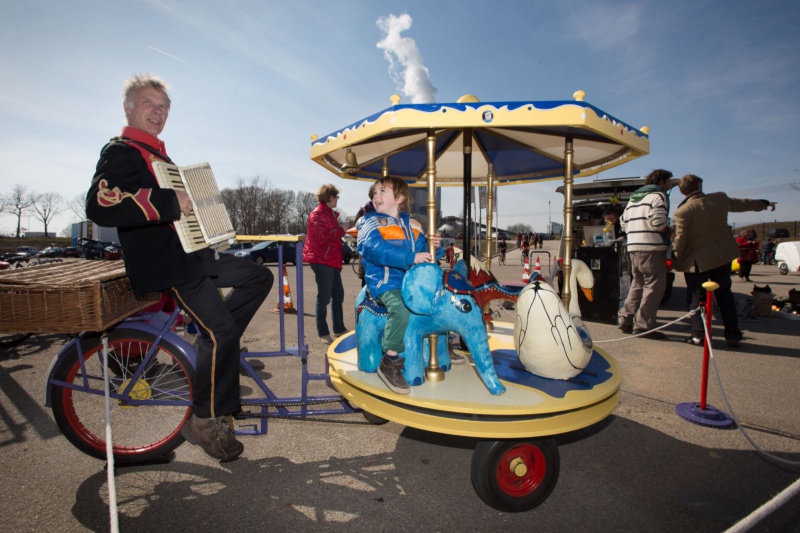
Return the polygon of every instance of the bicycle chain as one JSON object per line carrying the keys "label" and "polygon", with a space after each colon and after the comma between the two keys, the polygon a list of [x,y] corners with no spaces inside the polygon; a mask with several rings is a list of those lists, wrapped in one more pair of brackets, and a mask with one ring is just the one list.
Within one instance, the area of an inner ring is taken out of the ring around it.
{"label": "bicycle chain", "polygon": [[[356,425],[371,425],[371,422],[364,420],[342,420],[329,418],[313,417],[304,417],[285,415],[262,413],[255,413],[247,411],[243,411],[243,413],[248,413],[241,419],[254,418],[289,420],[304,422],[317,422],[343,424]],[[349,413],[341,413],[344,414],[351,414]],[[237,420],[241,420],[238,417]]]}
{"label": "bicycle chain", "polygon": [[[248,418],[255,418],[272,419],[316,422],[333,423],[356,425],[371,425],[369,421],[344,420],[316,417],[303,417],[297,416],[266,413],[257,413],[250,411],[242,410],[233,417],[237,420],[245,420]],[[327,400],[296,401],[278,403],[258,402],[248,403],[247,406],[270,407],[292,407],[318,405],[333,403],[341,403],[344,399],[331,399]],[[355,414],[355,413],[341,413],[334,416]]]}

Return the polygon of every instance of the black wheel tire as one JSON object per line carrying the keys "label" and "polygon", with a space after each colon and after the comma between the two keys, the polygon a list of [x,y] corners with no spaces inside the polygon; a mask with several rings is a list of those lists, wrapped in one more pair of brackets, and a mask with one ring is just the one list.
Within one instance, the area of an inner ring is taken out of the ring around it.
{"label": "black wheel tire", "polygon": [[256,256],[256,257],[254,260],[255,263],[260,266],[264,264],[264,258],[261,256]]}
{"label": "black wheel tire", "polygon": [[[163,458],[183,442],[180,429],[191,414],[191,402],[193,395],[194,369],[178,349],[163,339],[153,359],[149,360],[147,369],[135,383],[131,394],[139,401],[136,405],[126,405],[119,391],[129,385],[131,378],[152,345],[153,336],[144,332],[119,328],[109,333],[109,363],[109,369],[113,371],[110,377],[110,400],[114,459],[118,464],[132,464],[145,463]],[[77,448],[88,455],[100,459],[106,459],[104,382],[102,375],[102,341],[97,333],[81,339],[86,377],[82,373],[77,350],[73,345],[68,354],[59,360],[50,377],[56,380],[81,386],[85,383],[89,391],[52,385],[51,404],[53,415],[62,433]]]}
{"label": "black wheel tire", "polygon": [[782,275],[787,275],[788,273],[788,267],[787,263],[783,263],[783,262],[779,264],[779,273]]}
{"label": "black wheel tire", "polygon": [[553,490],[558,479],[560,467],[560,458],[556,442],[551,439],[532,439],[523,441],[480,441],[473,454],[471,473],[472,484],[479,497],[489,506],[502,512],[522,512],[530,510],[544,502]]}
{"label": "black wheel tire", "polygon": [[388,423],[388,420],[380,417],[371,413],[367,411],[361,411],[366,421],[373,425],[382,425]]}

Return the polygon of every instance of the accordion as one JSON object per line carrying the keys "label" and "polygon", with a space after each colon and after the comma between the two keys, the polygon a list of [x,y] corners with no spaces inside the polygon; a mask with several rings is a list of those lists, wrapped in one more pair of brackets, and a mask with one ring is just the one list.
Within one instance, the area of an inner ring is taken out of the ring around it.
{"label": "accordion", "polygon": [[194,211],[188,216],[184,216],[174,222],[183,250],[189,253],[235,238],[235,232],[218,188],[212,171],[208,163],[181,167],[161,161],[155,161],[151,164],[160,187],[187,192],[192,202]]}

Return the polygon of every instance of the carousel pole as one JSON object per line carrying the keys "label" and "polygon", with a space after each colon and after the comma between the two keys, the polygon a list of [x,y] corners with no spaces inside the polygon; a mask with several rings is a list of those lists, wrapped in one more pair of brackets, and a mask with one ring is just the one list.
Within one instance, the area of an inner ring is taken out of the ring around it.
{"label": "carousel pole", "polygon": [[463,256],[468,272],[470,271],[471,251],[471,243],[472,233],[471,229],[472,219],[471,215],[472,201],[472,168],[471,164],[472,146],[472,128],[465,128],[462,134],[463,143],[464,192],[463,197],[463,232],[464,238],[462,243],[463,249]]}
{"label": "carousel pole", "polygon": [[563,305],[568,309],[571,297],[569,280],[571,273],[571,261],[573,234],[573,209],[572,205],[573,195],[573,139],[570,137],[565,137],[565,146],[564,199],[564,228],[563,232],[564,252],[562,274],[562,283],[563,287],[561,292]]}
{"label": "carousel pole", "polygon": [[[485,266],[487,270],[491,271],[492,257],[492,244],[493,240],[492,233],[494,196],[493,194],[495,171],[492,163],[489,163],[487,182],[487,246]],[[487,302],[483,310],[485,316],[491,316],[490,307],[490,303]],[[486,331],[490,331],[494,329],[492,321],[488,320],[485,324]]]}
{"label": "carousel pole", "polygon": [[[428,217],[427,224],[427,229],[429,252],[435,259],[437,250],[433,243],[432,238],[436,231],[436,186],[435,149],[436,139],[434,130],[429,130],[426,139],[427,163],[427,213]],[[438,366],[438,355],[437,351],[438,339],[438,334],[432,334],[428,336],[429,341],[430,355],[429,362],[426,372],[426,379],[431,382],[442,382],[445,378],[444,371]]]}
{"label": "carousel pole", "polygon": [[491,253],[493,239],[492,235],[493,215],[493,208],[494,200],[493,193],[494,173],[495,175],[493,164],[489,163],[487,182],[487,246],[485,266],[487,270],[491,269],[492,258]]}

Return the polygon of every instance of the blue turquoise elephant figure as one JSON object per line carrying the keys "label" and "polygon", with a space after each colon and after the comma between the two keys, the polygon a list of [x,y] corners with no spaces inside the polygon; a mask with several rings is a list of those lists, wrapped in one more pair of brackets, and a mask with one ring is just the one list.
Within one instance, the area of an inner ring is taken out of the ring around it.
{"label": "blue turquoise elephant figure", "polygon": [[[480,378],[491,394],[498,395],[506,391],[495,372],[481,310],[475,301],[474,289],[465,276],[456,270],[444,272],[438,265],[431,263],[422,263],[414,266],[407,272],[402,285],[402,296],[411,313],[409,324],[404,337],[405,351],[401,354],[405,359],[404,375],[410,386],[418,386],[425,382],[425,371],[430,357],[428,335],[438,333],[437,356],[439,366],[447,372],[450,368],[450,358],[447,345],[447,334],[452,331],[459,334],[466,344]],[[358,369],[365,372],[376,372],[383,354],[381,343],[386,321],[386,309],[368,296],[365,287],[356,299],[356,333],[358,349]]]}

